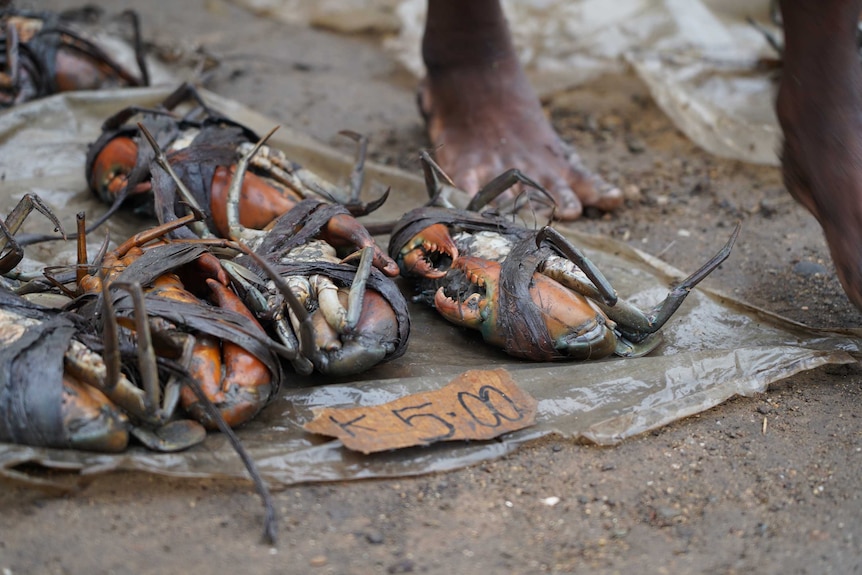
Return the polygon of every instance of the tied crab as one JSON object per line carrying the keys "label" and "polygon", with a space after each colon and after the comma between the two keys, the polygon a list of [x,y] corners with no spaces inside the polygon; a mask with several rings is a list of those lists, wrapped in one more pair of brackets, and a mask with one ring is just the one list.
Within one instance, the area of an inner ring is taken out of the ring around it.
{"label": "tied crab", "polygon": [[[269,316],[283,345],[298,352],[292,363],[299,373],[308,373],[313,369],[327,375],[342,376],[360,373],[383,361],[395,359],[405,353],[410,327],[407,302],[393,281],[372,264],[377,257],[373,247],[367,246],[347,258],[341,258],[331,244],[320,239],[322,231],[339,217],[350,217],[343,207],[306,200],[280,218],[261,240],[254,251],[226,265],[235,279],[243,284],[248,298],[257,303],[252,307]],[[356,266],[349,260],[358,260]]]}
{"label": "tied crab", "polygon": [[[231,429],[256,415],[275,393],[283,375],[272,342],[231,288],[220,261],[208,248],[225,242],[164,242],[164,235],[203,216],[197,213],[137,234],[106,254],[107,241],[93,263],[88,263],[83,213],[78,216],[78,263],[72,271],[47,267],[43,275],[69,299],[62,309],[44,307],[24,298],[32,293],[32,282],[22,284],[17,278],[0,285],[0,441],[40,446],[110,452],[125,450],[131,434],[147,447],[159,451],[178,451],[200,443],[206,436],[205,428],[219,428],[241,456],[266,506],[264,537],[275,542],[275,514],[270,494],[255,465]],[[6,275],[24,256],[13,235],[33,208],[48,216],[62,233],[62,228],[53,213],[36,196],[25,196],[5,221],[0,220],[0,267]],[[193,419],[182,418],[176,409],[180,404]]]}
{"label": "tied crab", "polygon": [[[134,209],[157,217],[162,223],[175,219],[185,210],[178,202],[194,203],[205,215],[205,223],[194,230],[196,234],[228,237],[231,231],[228,222],[228,213],[239,214],[238,223],[248,228],[263,229],[302,200],[312,198],[345,206],[353,215],[365,215],[383,204],[387,194],[368,204],[359,201],[358,197],[363,181],[367,139],[353,132],[341,132],[358,143],[357,161],[347,191],[293,161],[282,151],[265,145],[253,130],[211,108],[192,85],[182,84],[156,108],[130,107],[119,111],[104,122],[101,136],[88,148],[85,175],[92,191],[106,203],[130,202]],[[234,197],[228,197],[233,181],[242,182]],[[148,144],[146,132],[151,134],[156,145]],[[176,110],[184,107],[189,108],[183,115]],[[388,273],[397,274],[397,266]]]}
{"label": "tied crab", "polygon": [[[406,302],[390,278],[398,275],[398,265],[379,248],[366,228],[353,217],[375,210],[387,195],[369,204],[359,201],[367,141],[363,137],[348,132],[360,145],[348,192],[290,161],[283,153],[266,145],[269,134],[261,139],[248,128],[210,109],[195,90],[184,84],[154,110],[124,109],[105,123],[103,134],[88,153],[87,172],[91,187],[104,200],[116,204],[130,197],[138,208],[151,208],[162,223],[175,220],[190,207],[205,214],[203,222],[174,230],[173,238],[222,238],[234,240],[249,248],[249,254],[225,266],[262,322],[271,325],[282,345],[292,351],[291,362],[299,373],[319,372],[338,376],[360,373],[380,362],[396,358],[404,352],[410,328]],[[171,110],[188,101],[196,105],[192,111],[180,117]],[[129,120],[139,115],[137,124]]]}
{"label": "tied crab", "polygon": [[[130,433],[151,449],[162,451],[182,450],[203,440],[205,428],[242,425],[263,408],[282,380],[280,366],[269,339],[231,288],[220,262],[204,244],[185,242],[166,243],[160,239],[173,228],[190,222],[195,215],[137,234],[109,253],[104,250],[91,263],[87,262],[83,215],[78,221],[78,266],[68,272],[61,268],[45,268],[45,278],[68,299],[61,310],[46,308],[24,299],[33,295],[30,284],[4,283],[3,325],[9,339],[23,341],[49,359],[57,359],[56,349],[64,349],[60,366],[49,366],[61,376],[40,376],[36,384],[20,370],[7,372],[3,388],[28,394],[43,385],[55,391],[22,404],[24,415],[62,409],[66,415],[42,422],[53,429],[44,435],[38,422],[20,426],[27,434],[0,434],[4,440],[58,447],[71,447],[102,451],[125,450]],[[4,270],[21,257],[12,235],[23,218],[12,219],[31,204],[41,211],[46,206],[26,196],[0,229],[9,248],[0,261]],[[18,365],[31,349],[4,348],[8,366]],[[67,339],[59,343],[38,335],[41,331],[58,329]],[[174,417],[179,404],[199,423]],[[5,403],[10,421],[16,416],[15,403]],[[26,318],[17,323],[27,329],[15,329],[16,317]]]}
{"label": "tied crab", "polygon": [[[442,316],[453,323],[480,331],[485,340],[514,356],[537,361],[602,358],[613,354],[634,358],[649,353],[661,342],[659,330],[677,310],[691,290],[728,257],[739,231],[738,225],[725,246],[701,268],[671,289],[667,297],[647,313],[619,297],[601,271],[576,247],[554,229],[529,230],[500,215],[478,212],[485,203],[517,182],[541,190],[539,185],[516,170],[510,170],[488,183],[465,209],[430,205],[407,213],[393,228],[388,253],[398,262],[403,276],[417,283],[418,299],[435,307]],[[425,152],[421,156],[432,204],[445,204],[453,183]]]}
{"label": "tied crab", "polygon": [[61,13],[36,12],[4,8],[0,10],[0,109],[60,92],[115,87],[145,86],[149,84],[149,75],[143,53],[138,17],[134,11],[126,11],[120,16],[130,22],[133,33],[133,43],[138,71],[132,72],[118,62],[101,46],[82,32],[79,21],[96,15],[93,9]]}

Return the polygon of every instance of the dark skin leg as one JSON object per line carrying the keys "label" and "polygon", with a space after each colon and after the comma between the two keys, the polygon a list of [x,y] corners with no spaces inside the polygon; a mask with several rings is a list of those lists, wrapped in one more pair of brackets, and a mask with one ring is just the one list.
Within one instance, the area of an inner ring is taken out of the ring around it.
{"label": "dark skin leg", "polygon": [[538,98],[528,81],[514,51],[505,18],[498,0],[429,0],[427,22],[422,46],[427,75],[420,92],[420,105],[438,162],[459,187],[472,194],[497,175],[510,168],[517,168],[547,188],[556,202],[555,217],[564,220],[577,219],[586,205],[610,211],[623,203],[621,191],[585,169],[573,149],[561,141],[544,115]]}
{"label": "dark skin leg", "polygon": [[862,8],[862,0],[781,0],[781,7],[785,33],[784,63],[776,108],[785,138],[782,158],[785,184],[789,192],[816,217],[822,227],[842,284],[848,296],[862,310],[862,68],[855,44],[856,24]]}

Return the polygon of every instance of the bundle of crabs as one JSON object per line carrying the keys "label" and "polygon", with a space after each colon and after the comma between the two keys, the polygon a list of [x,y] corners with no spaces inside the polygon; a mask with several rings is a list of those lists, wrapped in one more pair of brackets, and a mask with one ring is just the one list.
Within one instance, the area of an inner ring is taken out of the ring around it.
{"label": "bundle of crabs", "polygon": [[[86,176],[92,190],[111,206],[103,221],[123,205],[158,219],[159,224],[132,237],[108,252],[107,239],[93,260],[88,259],[84,216],[78,222],[78,263],[71,269],[46,268],[44,278],[24,282],[12,272],[23,252],[14,235],[28,213],[35,208],[59,223],[38,197],[27,196],[0,228],[0,283],[4,296],[0,332],[6,345],[0,353],[0,441],[115,451],[124,449],[130,432],[156,450],[182,449],[203,439],[203,428],[238,426],[250,420],[273,398],[284,376],[283,359],[299,374],[354,375],[405,354],[410,328],[407,302],[392,279],[399,274],[415,283],[418,300],[434,306],[448,321],[480,331],[486,341],[517,357],[541,361],[644,355],[659,345],[658,331],[693,288],[728,256],[738,229],[724,248],[648,313],[619,298],[600,270],[577,248],[552,228],[528,229],[498,211],[482,211],[486,203],[516,183],[541,190],[536,183],[513,169],[491,182],[462,210],[448,204],[451,181],[425,152],[421,157],[432,202],[405,214],[393,227],[387,256],[357,218],[381,206],[387,194],[368,204],[359,200],[367,140],[348,132],[358,143],[357,163],[345,190],[290,160],[253,131],[210,108],[191,86],[183,85],[155,109],[127,108],[110,117],[87,155]],[[31,300],[48,292],[62,299],[52,310],[37,306]],[[47,381],[54,391],[35,394],[30,375]],[[28,367],[36,356],[52,358],[37,370]],[[178,404],[191,417],[177,422]]]}
{"label": "bundle of crabs", "polygon": [[[14,236],[27,214],[35,208],[60,223],[38,198],[28,195],[0,228],[4,301],[0,329],[7,344],[0,354],[0,441],[112,451],[124,450],[130,432],[156,450],[180,450],[204,439],[198,424],[175,424],[177,405],[206,428],[241,425],[256,415],[274,396],[284,376],[283,359],[298,373],[347,377],[403,355],[411,328],[406,301],[392,280],[399,268],[378,246],[356,217],[379,206],[386,197],[367,205],[358,201],[366,142],[357,136],[360,152],[349,190],[341,189],[291,161],[249,129],[210,109],[190,86],[183,85],[155,109],[126,108],[105,122],[102,135],[90,148],[85,172],[92,190],[112,205],[102,221],[124,204],[157,217],[159,224],[132,237],[108,252],[107,239],[92,261],[87,257],[86,222],[78,218],[78,264],[72,268],[46,268],[45,277],[24,281],[13,271],[23,252]],[[35,394],[30,375],[46,379],[53,392]],[[38,336],[56,324],[64,325],[62,339]],[[26,368],[34,355],[51,358],[39,371]],[[32,302],[45,300],[46,292],[62,300],[49,310]],[[6,335],[2,330],[24,318],[26,329]],[[173,111],[181,104],[191,108],[182,116]]]}

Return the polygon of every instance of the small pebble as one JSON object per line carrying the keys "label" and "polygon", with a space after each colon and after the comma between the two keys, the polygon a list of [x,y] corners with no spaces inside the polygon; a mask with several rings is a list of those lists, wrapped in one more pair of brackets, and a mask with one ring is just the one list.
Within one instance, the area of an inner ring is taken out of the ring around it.
{"label": "small pebble", "polygon": [[598,120],[594,115],[590,114],[584,118],[583,129],[588,132],[593,133],[597,132],[599,128]]}
{"label": "small pebble", "polygon": [[772,200],[766,199],[762,199],[759,205],[759,212],[761,216],[768,219],[772,217],[778,213],[778,202]]}
{"label": "small pebble", "polygon": [[826,275],[827,271],[826,267],[818,263],[809,261],[799,261],[793,268],[793,272],[798,275],[804,277],[810,277],[818,275]]}
{"label": "small pebble", "polygon": [[657,516],[665,520],[670,520],[675,518],[681,515],[680,511],[674,508],[667,506],[659,506],[656,510]]}
{"label": "small pebble", "polygon": [[626,139],[626,144],[628,149],[630,153],[634,154],[638,154],[643,153],[646,149],[645,143],[641,139],[634,136],[631,136]]}
{"label": "small pebble", "polygon": [[408,559],[403,559],[393,564],[387,568],[387,572],[391,574],[404,573],[413,573],[415,566],[414,562]]}
{"label": "small pebble", "polygon": [[632,184],[628,184],[623,187],[622,191],[625,199],[632,201],[639,201],[642,195],[640,188],[636,185]]}
{"label": "small pebble", "polygon": [[327,560],[326,556],[318,555],[319,556],[312,557],[309,562],[310,566],[315,567],[321,567],[327,565]]}
{"label": "small pebble", "polygon": [[624,123],[623,117],[614,114],[610,114],[601,119],[601,127],[605,129],[613,131],[622,127]]}

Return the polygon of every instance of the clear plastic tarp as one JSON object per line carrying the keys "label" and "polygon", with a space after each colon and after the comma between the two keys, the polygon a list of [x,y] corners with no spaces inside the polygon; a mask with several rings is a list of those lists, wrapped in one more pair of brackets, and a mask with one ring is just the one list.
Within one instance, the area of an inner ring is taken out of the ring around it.
{"label": "clear plastic tarp", "polygon": [[[514,359],[482,343],[479,336],[446,323],[427,308],[412,305],[413,324],[407,354],[349,381],[324,380],[321,376],[293,377],[260,416],[239,430],[239,436],[267,479],[276,484],[420,474],[457,468],[511,452],[526,442],[549,434],[607,445],[713,407],[733,396],[763,392],[770,383],[822,365],[853,362],[862,352],[860,330],[814,330],[698,287],[664,329],[664,343],[647,358],[566,363],[531,363]],[[507,368],[516,383],[538,400],[536,425],[492,441],[442,444],[365,456],[346,450],[339,441],[309,434],[302,429],[315,408],[380,404],[408,394],[440,388],[459,373],[476,368]],[[0,213],[6,213],[25,192],[36,192],[55,208],[68,229],[74,229],[75,213],[85,209],[91,219],[107,209],[88,193],[82,168],[88,143],[97,137],[103,119],[129,104],[152,106],[172,90],[151,88],[61,95],[30,103],[0,115]],[[191,477],[221,476],[244,477],[246,470],[224,437],[215,433],[201,445],[179,454],[156,454],[136,445],[118,456],[0,444],[0,476],[27,481],[15,468],[24,462],[91,473],[122,469]],[[563,225],[559,229],[583,248],[609,278],[621,296],[646,309],[665,297],[667,286],[687,275],[624,244],[579,233]],[[269,142],[333,181],[347,181],[353,159],[284,127]],[[393,196],[374,218],[388,221],[427,201],[423,182],[417,175],[371,164],[366,175],[371,195],[390,185]],[[74,258],[74,246],[60,241],[28,247],[28,266],[68,263]],[[239,105],[205,92],[204,97],[217,108],[263,133],[273,126],[273,122]],[[110,222],[112,238],[119,241],[148,224],[122,212]],[[30,218],[27,231],[52,231],[42,218]],[[104,237],[101,229],[90,239],[96,247]]]}

